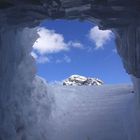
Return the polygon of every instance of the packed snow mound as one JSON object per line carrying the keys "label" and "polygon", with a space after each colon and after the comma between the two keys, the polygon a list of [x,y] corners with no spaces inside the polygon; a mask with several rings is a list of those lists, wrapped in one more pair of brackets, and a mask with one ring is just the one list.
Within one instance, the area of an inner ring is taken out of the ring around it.
{"label": "packed snow mound", "polygon": [[90,86],[93,85],[97,85],[95,86],[103,85],[103,81],[97,78],[86,77],[84,76],[77,75],[73,75],[63,81],[63,85],[73,85],[71,86],[75,85],[73,86],[77,85],[79,86],[86,85]]}
{"label": "packed snow mound", "polygon": [[53,95],[54,99],[54,103],[52,106],[51,114],[49,119],[51,123],[49,128],[47,132],[48,136],[47,140],[140,140],[140,111],[136,104],[135,99],[135,93],[132,93],[133,87],[130,85],[114,85],[92,86],[64,86],[56,85],[46,87],[49,89],[48,95]]}

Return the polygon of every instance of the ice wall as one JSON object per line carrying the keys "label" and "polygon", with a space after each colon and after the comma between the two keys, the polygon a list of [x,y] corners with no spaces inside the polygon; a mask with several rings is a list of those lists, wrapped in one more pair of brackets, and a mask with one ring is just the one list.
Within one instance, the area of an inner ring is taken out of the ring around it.
{"label": "ice wall", "polygon": [[[36,92],[41,85],[35,85],[34,79],[36,71],[33,58],[29,55],[32,49],[32,46],[37,37],[36,29],[31,29],[27,28],[23,29],[9,28],[0,28],[0,57],[1,55],[0,64],[0,140],[40,140],[44,137],[41,133],[38,123],[40,119],[37,114],[37,111],[40,106],[35,99],[36,98],[30,98],[34,95],[38,96]],[[43,106],[47,109],[45,116],[47,119],[47,113],[49,112],[47,98],[48,98],[46,92],[40,89],[40,96],[47,96],[43,99],[46,99],[46,105],[44,102]],[[39,97],[38,102],[42,100]]]}
{"label": "ice wall", "polygon": [[134,76],[138,78],[140,78],[140,64],[139,66],[140,60],[140,33],[139,35],[140,31],[140,27],[135,25],[132,25],[121,29],[117,29],[116,38],[117,48],[118,52],[121,57],[125,68],[128,74],[132,74]]}
{"label": "ice wall", "polygon": [[139,95],[140,91],[140,78],[136,78],[135,76],[131,76],[132,81],[134,85],[134,87],[136,94],[135,94],[138,106],[139,106],[140,102],[140,93]]}
{"label": "ice wall", "polygon": [[121,58],[125,69],[128,74],[132,75],[132,81],[134,85],[134,91],[135,89],[137,103],[140,104],[140,71],[140,27],[137,25],[133,25],[135,24],[128,26],[124,27],[126,28],[122,28],[116,29],[115,35],[116,34],[116,45],[119,54]]}

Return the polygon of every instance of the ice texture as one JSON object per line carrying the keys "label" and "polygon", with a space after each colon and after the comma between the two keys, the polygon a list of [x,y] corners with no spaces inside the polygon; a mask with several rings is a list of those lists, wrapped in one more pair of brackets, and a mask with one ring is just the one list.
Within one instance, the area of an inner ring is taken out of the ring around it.
{"label": "ice texture", "polygon": [[[41,128],[39,130],[38,125],[39,119],[38,115],[36,111],[40,106],[36,100],[31,96],[38,94],[41,96],[45,95],[44,99],[46,99],[47,104],[46,84],[45,86],[45,90],[42,89],[42,91],[36,93],[41,86],[39,83],[35,86],[34,82],[35,76],[36,71],[34,61],[30,54],[32,47],[31,47],[38,36],[37,35],[36,28],[34,29],[25,28],[25,29],[7,28],[2,28],[0,34],[0,57],[1,55],[0,64],[0,119],[0,140],[39,140],[43,138],[40,132]],[[42,106],[47,107],[46,108],[45,114],[46,119],[49,112],[48,105],[42,103]],[[42,101],[42,99],[39,100]],[[36,105],[36,110],[35,108]]]}
{"label": "ice texture", "polygon": [[140,78],[134,77],[136,76],[131,76],[131,77],[133,84],[136,95],[135,94],[136,98],[136,102],[138,105],[139,107],[140,103]]}
{"label": "ice texture", "polygon": [[54,98],[54,102],[51,113],[50,118],[51,123],[50,128],[48,132],[49,136],[48,140],[139,140],[140,136],[140,111],[135,103],[135,93],[132,92],[133,89],[131,85],[105,85],[96,87],[92,86],[81,86],[83,87],[75,86],[48,86],[49,91],[50,91]]}
{"label": "ice texture", "polygon": [[118,53],[120,56],[123,63],[125,69],[128,74],[130,74],[131,77],[132,75],[132,79],[134,87],[135,93],[137,94],[136,99],[137,97],[137,103],[140,104],[140,80],[139,82],[140,76],[140,33],[140,27],[133,24],[134,25],[130,25],[125,28],[117,29],[115,33],[116,37],[116,46]]}

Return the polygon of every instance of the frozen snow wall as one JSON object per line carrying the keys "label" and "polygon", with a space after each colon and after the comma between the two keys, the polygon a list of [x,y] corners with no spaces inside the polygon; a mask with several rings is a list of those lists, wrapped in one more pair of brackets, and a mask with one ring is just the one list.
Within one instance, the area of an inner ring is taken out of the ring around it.
{"label": "frozen snow wall", "polygon": [[[29,124],[29,116],[30,104],[31,88],[32,84],[31,83],[33,79],[35,72],[33,68],[33,61],[31,57],[29,55],[31,47],[24,45],[23,37],[23,35],[25,39],[25,34],[28,29],[23,30],[10,28],[1,28],[0,31],[0,57],[1,55],[0,64],[0,116],[0,139],[3,140],[16,140],[18,136],[18,134],[23,133],[22,131],[26,131],[25,130]],[[25,41],[27,41],[26,38]]]}
{"label": "frozen snow wall", "polygon": [[132,81],[134,85],[134,91],[135,89],[137,103],[140,104],[140,71],[140,27],[136,25],[133,24],[133,25],[128,26],[117,30],[116,37],[116,45],[119,54],[122,59],[123,64],[125,69],[128,74],[132,75]]}
{"label": "frozen snow wall", "polygon": [[[32,46],[36,39],[37,35],[36,29],[32,29],[26,28],[22,29],[10,28],[1,28],[0,31],[0,140],[40,140],[46,138],[45,134],[41,134],[44,132],[39,127],[40,124],[38,122],[43,115],[47,118],[47,116],[49,113],[49,108],[48,103],[41,103],[43,106],[40,110],[40,102],[42,101],[42,96],[44,96],[43,100],[44,98],[47,102],[48,98],[46,92],[43,88],[43,84],[35,79],[35,72],[36,72],[33,59],[30,55],[31,49],[32,51]],[[39,89],[41,92],[37,99],[38,89],[40,86],[43,89]],[[40,116],[40,112],[43,108],[48,110],[43,114],[43,110]]]}

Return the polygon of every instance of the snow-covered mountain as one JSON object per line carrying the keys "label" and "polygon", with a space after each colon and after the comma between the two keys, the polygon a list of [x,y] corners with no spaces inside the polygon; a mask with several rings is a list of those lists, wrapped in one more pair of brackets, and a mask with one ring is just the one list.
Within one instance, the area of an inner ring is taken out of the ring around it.
{"label": "snow-covered mountain", "polygon": [[103,85],[103,81],[97,78],[86,77],[84,76],[77,75],[73,75],[68,78],[64,80],[63,81],[63,85],[79,85],[77,86],[87,85],[92,86],[90,85],[95,85],[100,86],[98,85]]}

